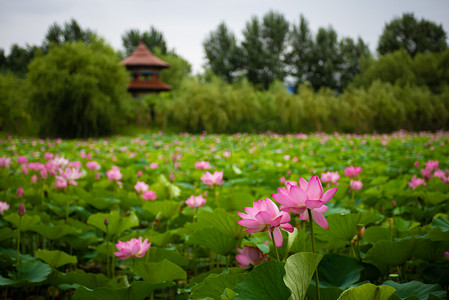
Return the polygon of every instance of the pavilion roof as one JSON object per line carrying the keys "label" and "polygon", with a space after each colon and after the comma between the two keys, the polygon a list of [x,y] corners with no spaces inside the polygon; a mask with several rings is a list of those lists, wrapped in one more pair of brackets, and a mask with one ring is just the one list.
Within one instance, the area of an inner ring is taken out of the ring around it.
{"label": "pavilion roof", "polygon": [[147,48],[142,39],[141,39],[139,44],[133,52],[132,54],[122,61],[122,64],[129,66],[155,67],[158,68],[169,68],[170,66],[169,64],[158,58]]}

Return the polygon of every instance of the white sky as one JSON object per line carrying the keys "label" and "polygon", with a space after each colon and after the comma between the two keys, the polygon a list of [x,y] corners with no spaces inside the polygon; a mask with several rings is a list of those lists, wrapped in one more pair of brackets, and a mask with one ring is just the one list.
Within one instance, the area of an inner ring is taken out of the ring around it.
{"label": "white sky", "polygon": [[443,0],[306,0],[143,0],[0,0],[0,46],[8,54],[12,44],[16,43],[23,47],[27,44],[40,46],[50,25],[56,21],[60,25],[74,17],[83,29],[89,28],[95,31],[116,49],[122,49],[121,35],[134,27],[142,31],[149,30],[151,25],[163,33],[169,49],[173,49],[192,64],[194,73],[201,72],[205,61],[202,43],[209,33],[217,28],[220,22],[224,21],[240,41],[245,24],[253,16],[261,17],[270,10],[281,12],[291,23],[298,24],[300,14],[304,15],[314,33],[321,27],[333,26],[339,37],[348,36],[355,39],[360,36],[369,46],[372,51],[376,49],[378,38],[386,23],[406,12],[413,12],[418,19],[424,18],[443,25],[444,31],[449,32],[449,0]]}

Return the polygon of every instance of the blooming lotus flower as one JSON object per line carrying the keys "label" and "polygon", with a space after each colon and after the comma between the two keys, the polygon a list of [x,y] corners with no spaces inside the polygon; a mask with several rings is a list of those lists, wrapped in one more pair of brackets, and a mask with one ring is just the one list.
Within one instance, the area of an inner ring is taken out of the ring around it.
{"label": "blooming lotus flower", "polygon": [[331,183],[329,184],[337,185],[338,183],[339,178],[340,180],[340,174],[339,176],[338,172],[333,172],[329,171],[325,173],[322,173],[321,176],[321,182],[326,183]]}
{"label": "blooming lotus flower", "polygon": [[193,209],[194,208],[200,207],[204,206],[206,202],[206,198],[202,198],[204,197],[202,195],[196,196],[191,195],[185,202],[186,204]]}
{"label": "blooming lotus flower", "polygon": [[28,163],[27,168],[28,166],[28,169],[35,171],[40,171],[44,166],[44,165],[38,162],[30,162],[32,163]]}
{"label": "blooming lotus flower", "polygon": [[156,193],[154,191],[148,190],[146,191],[141,195],[142,199],[147,200],[145,201],[152,200],[156,200],[157,198]]}
{"label": "blooming lotus flower", "polygon": [[207,161],[198,161],[200,162],[195,162],[195,168],[199,170],[201,169],[206,170],[211,168],[210,163]]}
{"label": "blooming lotus flower", "polygon": [[60,174],[60,176],[56,176],[56,180],[62,181],[66,181],[67,183],[67,185],[75,185],[79,184],[75,181],[77,180],[82,176],[82,172],[80,172],[80,170],[76,168],[70,168],[68,167],[64,170],[66,171],[59,170]]}
{"label": "blooming lotus flower", "polygon": [[63,180],[56,178],[54,185],[55,188],[59,190],[63,190],[68,187],[68,184],[66,180],[62,179]]}
{"label": "blooming lotus flower", "polygon": [[214,185],[222,185],[223,183],[223,179],[222,181],[223,176],[223,172],[221,171],[222,172],[215,171],[214,174],[209,173],[211,172],[206,172],[203,177],[201,177],[202,182],[208,186],[208,187],[212,187]]}
{"label": "blooming lotus flower", "polygon": [[35,173],[31,178],[30,180],[32,184],[35,184],[36,183],[38,179],[37,180],[37,176]]}
{"label": "blooming lotus flower", "polygon": [[8,203],[6,202],[1,202],[0,200],[0,213],[3,217],[4,214],[4,211],[8,210],[10,207]]}
{"label": "blooming lotus flower", "polygon": [[446,175],[444,171],[440,169],[436,169],[433,174],[432,177],[439,177],[445,184],[447,181]]}
{"label": "blooming lotus flower", "polygon": [[362,181],[355,180],[351,180],[349,185],[352,191],[356,191],[360,190],[363,186],[363,185]]}
{"label": "blooming lotus flower", "polygon": [[241,268],[245,268],[249,266],[250,264],[254,266],[255,266],[265,261],[269,261],[269,257],[267,257],[265,253],[264,253],[256,247],[246,246],[246,245],[241,249],[237,249],[238,254],[235,257],[236,259],[239,263],[239,267]]}
{"label": "blooming lotus flower", "polygon": [[345,167],[345,171],[344,176],[351,177],[349,178],[357,177],[360,173],[362,171],[362,167],[357,167],[351,166],[346,168]]}
{"label": "blooming lotus flower", "polygon": [[272,195],[277,202],[281,204],[281,211],[290,212],[300,215],[300,220],[308,220],[309,217],[307,209],[310,209],[313,220],[322,228],[328,229],[328,224],[322,213],[327,211],[328,207],[324,204],[328,202],[335,194],[338,188],[332,188],[324,193],[321,182],[317,175],[314,175],[308,182],[301,177],[298,182],[298,186],[293,185],[291,182],[287,182],[287,188],[279,188],[277,193]]}
{"label": "blooming lotus flower", "polygon": [[53,153],[46,153],[45,152],[44,157],[46,160],[50,160],[53,159],[54,156]]}
{"label": "blooming lotus flower", "polygon": [[8,168],[10,167],[11,159],[12,158],[6,157],[2,156],[4,157],[0,157],[0,168]]}
{"label": "blooming lotus flower", "polygon": [[137,239],[133,238],[129,241],[125,242],[118,241],[116,245],[118,252],[114,252],[114,255],[116,255],[118,259],[123,260],[129,259],[130,258],[134,259],[137,257],[143,257],[148,250],[149,250],[151,243],[148,243],[148,239],[145,239],[142,243],[142,236]]}
{"label": "blooming lotus flower", "polygon": [[53,165],[57,168],[59,168],[63,169],[67,167],[69,163],[69,160],[64,158],[65,157],[56,157],[51,161]]}
{"label": "blooming lotus flower", "polygon": [[266,200],[259,200],[253,203],[253,207],[245,207],[246,214],[239,212],[238,215],[243,219],[236,222],[247,228],[245,231],[252,233],[267,231],[267,230],[271,233],[269,236],[274,238],[275,244],[278,248],[282,246],[283,240],[280,228],[292,233],[294,229],[289,223],[291,218],[287,212],[279,211],[279,209],[273,201],[267,198]]}
{"label": "blooming lotus flower", "polygon": [[19,156],[17,159],[17,163],[22,164],[20,165],[27,164],[27,157],[25,156]]}
{"label": "blooming lotus flower", "polygon": [[437,169],[439,164],[439,161],[427,161],[425,164],[425,169],[431,171]]}
{"label": "blooming lotus flower", "polygon": [[417,178],[415,174],[411,180],[412,181],[408,183],[408,186],[412,188],[412,190],[415,190],[417,186],[422,185],[426,185],[426,183],[424,179],[418,178]]}
{"label": "blooming lotus flower", "polygon": [[86,167],[90,170],[98,170],[102,167],[97,163],[99,162],[94,161],[90,161],[86,163]]}
{"label": "blooming lotus flower", "polygon": [[159,167],[158,163],[150,163],[150,169],[155,169]]}
{"label": "blooming lotus flower", "polygon": [[108,178],[109,181],[117,181],[117,182],[121,179],[123,175],[120,172],[120,168],[116,166],[114,166],[110,169],[112,170],[107,171],[106,174]]}
{"label": "blooming lotus flower", "polygon": [[141,181],[137,182],[135,186],[134,187],[135,189],[138,194],[141,194],[147,191],[149,187],[148,185],[143,182],[139,182]]}

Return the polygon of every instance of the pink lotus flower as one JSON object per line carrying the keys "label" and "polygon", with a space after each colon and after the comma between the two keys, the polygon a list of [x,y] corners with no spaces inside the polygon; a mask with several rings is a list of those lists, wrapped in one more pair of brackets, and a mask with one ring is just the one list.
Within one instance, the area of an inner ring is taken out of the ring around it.
{"label": "pink lotus flower", "polygon": [[44,157],[46,160],[50,160],[53,159],[54,155],[51,153],[46,153],[45,152]]}
{"label": "pink lotus flower", "polygon": [[116,255],[118,259],[122,260],[126,260],[130,258],[134,259],[137,257],[143,257],[145,254],[149,249],[152,243],[148,243],[148,239],[145,239],[142,243],[142,236],[137,239],[133,238],[129,241],[125,242],[121,242],[120,239],[116,245],[116,246],[119,252],[114,252],[114,255]]}
{"label": "pink lotus flower", "polygon": [[254,266],[255,266],[265,261],[269,261],[269,257],[267,257],[265,253],[264,253],[256,247],[246,246],[246,245],[241,249],[237,249],[238,254],[235,257],[236,259],[239,263],[239,267],[242,268],[247,268],[250,264]]}
{"label": "pink lotus flower", "polygon": [[206,172],[203,177],[201,177],[202,182],[208,186],[208,187],[212,187],[214,185],[222,185],[223,183],[223,179],[222,181],[223,176],[223,172],[221,170],[220,172],[216,171],[212,175],[210,172]]}
{"label": "pink lotus flower", "polygon": [[56,178],[54,185],[55,188],[59,190],[63,190],[67,188],[68,186],[67,181],[62,179],[62,180]]}
{"label": "pink lotus flower", "polygon": [[120,172],[120,168],[116,166],[114,166],[110,169],[112,170],[107,171],[106,174],[108,178],[109,181],[114,181],[119,182],[119,181],[122,177],[123,176]]}
{"label": "pink lotus flower", "polygon": [[408,183],[408,186],[412,188],[412,190],[415,190],[417,186],[422,185],[426,185],[426,183],[424,179],[418,178],[417,178],[415,174],[411,180],[412,181]]}
{"label": "pink lotus flower", "polygon": [[259,200],[253,203],[253,207],[245,207],[246,214],[238,212],[238,215],[243,219],[236,222],[247,228],[245,231],[252,233],[267,231],[268,229],[270,238],[273,238],[277,247],[281,247],[283,242],[282,235],[280,229],[281,228],[289,232],[293,232],[294,228],[289,223],[291,218],[287,212],[281,212],[273,201],[267,198],[266,200]]}
{"label": "pink lotus flower", "polygon": [[307,209],[310,209],[313,220],[322,228],[328,229],[328,224],[322,213],[327,211],[328,207],[324,204],[328,202],[335,194],[338,188],[332,188],[324,193],[320,180],[316,174],[308,182],[301,177],[298,182],[298,186],[293,185],[291,182],[287,182],[287,188],[279,188],[277,193],[272,195],[275,200],[281,204],[281,211],[290,212],[300,215],[300,220],[308,220],[309,217]]}
{"label": "pink lotus flower", "polygon": [[362,167],[357,167],[351,166],[346,168],[345,167],[345,171],[344,176],[351,177],[349,178],[357,177],[360,173],[362,171]]}
{"label": "pink lotus flower", "polygon": [[194,208],[200,207],[204,206],[206,202],[206,198],[202,198],[204,197],[202,195],[196,196],[191,195],[185,202],[186,204],[193,209]]}
{"label": "pink lotus flower", "polygon": [[444,252],[444,256],[448,259],[449,259],[449,250]]}
{"label": "pink lotus flower", "polygon": [[337,185],[338,183],[339,178],[340,180],[340,174],[339,176],[338,172],[333,172],[329,171],[325,173],[322,173],[321,176],[321,182],[326,183],[331,183],[329,184]]}
{"label": "pink lotus flower", "polygon": [[137,182],[135,186],[134,187],[135,189],[138,194],[141,194],[147,191],[149,187],[148,185],[143,182],[139,182],[141,181]]}
{"label": "pink lotus flower", "polygon": [[154,191],[148,190],[146,191],[141,195],[142,199],[147,200],[145,201],[152,200],[156,200],[157,198],[156,193]]}
{"label": "pink lotus flower", "polygon": [[82,163],[79,161],[71,161],[73,162],[69,162],[68,166],[71,167],[73,167],[79,169],[82,167]]}
{"label": "pink lotus flower", "polygon": [[35,184],[36,183],[38,179],[36,174],[34,174],[31,178],[30,180],[32,184]]}
{"label": "pink lotus flower", "polygon": [[356,191],[360,190],[363,186],[363,185],[362,181],[356,180],[351,180],[349,185],[352,191]]}
{"label": "pink lotus flower", "polygon": [[17,197],[19,198],[23,198],[24,196],[24,191],[22,187],[19,187],[16,192]]}
{"label": "pink lotus flower", "polygon": [[20,165],[27,164],[27,157],[25,156],[19,156],[17,159],[17,163],[22,164]]}
{"label": "pink lotus flower", "polygon": [[65,157],[59,157],[57,156],[51,161],[53,165],[57,168],[59,168],[63,169],[67,167],[69,163],[69,160],[64,158]]}
{"label": "pink lotus flower", "polygon": [[143,174],[144,173],[140,170],[139,170],[136,175],[137,178],[140,178]]}
{"label": "pink lotus flower", "polygon": [[203,169],[204,170],[210,169],[211,167],[209,162],[207,161],[198,161],[200,162],[195,162],[195,168],[199,170]]}
{"label": "pink lotus flower", "polygon": [[6,202],[1,202],[0,200],[0,213],[3,217],[4,214],[4,211],[8,210],[10,207],[8,203]]}
{"label": "pink lotus flower", "polygon": [[437,169],[439,164],[439,161],[427,161],[425,165],[425,169],[431,171]]}
{"label": "pink lotus flower", "polygon": [[433,174],[432,177],[438,177],[445,183],[447,183],[447,180],[446,175],[444,171],[440,169],[436,169]]}
{"label": "pink lotus flower", "polygon": [[80,172],[80,170],[76,168],[70,168],[68,167],[64,170],[66,171],[59,170],[60,174],[60,176],[56,176],[56,180],[62,181],[66,181],[67,183],[67,185],[75,185],[79,184],[75,181],[77,180],[82,176],[82,172]]}
{"label": "pink lotus flower", "polygon": [[155,169],[159,167],[158,163],[150,163],[150,169]]}
{"label": "pink lotus flower", "polygon": [[30,162],[32,163],[28,163],[27,168],[28,166],[28,169],[35,171],[39,171],[40,169],[44,167],[44,165],[38,162]]}
{"label": "pink lotus flower", "polygon": [[12,158],[6,157],[2,156],[4,157],[0,157],[0,168],[8,168],[10,167],[11,159]]}
{"label": "pink lotus flower", "polygon": [[90,170],[98,170],[102,167],[97,163],[99,162],[94,161],[90,161],[86,163],[86,167]]}

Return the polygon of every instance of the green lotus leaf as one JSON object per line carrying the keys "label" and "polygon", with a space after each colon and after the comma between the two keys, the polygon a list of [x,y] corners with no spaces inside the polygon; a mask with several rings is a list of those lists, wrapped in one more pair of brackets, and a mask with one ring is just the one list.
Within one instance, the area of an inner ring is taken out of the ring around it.
{"label": "green lotus leaf", "polygon": [[373,284],[367,283],[360,286],[351,288],[343,292],[337,300],[362,300],[360,299],[369,300],[388,300],[390,296],[394,294],[395,290],[393,287],[385,285],[379,286]]}
{"label": "green lotus leaf", "polygon": [[199,284],[193,287],[192,290],[191,299],[202,299],[206,297],[210,297],[214,299],[219,299],[225,292],[226,287],[231,290],[247,276],[246,274],[238,274],[234,275],[226,274],[210,274]]}
{"label": "green lotus leaf", "polygon": [[76,264],[78,261],[76,256],[72,256],[62,251],[58,250],[42,250],[40,249],[35,252],[35,257],[40,259],[44,261],[53,268],[57,268],[64,265],[69,264]]}
{"label": "green lotus leaf", "polygon": [[[127,217],[122,216],[116,211],[112,211],[109,213],[99,213],[91,215],[88,219],[87,223],[94,226],[98,228],[104,232],[109,234],[110,236],[114,236],[127,230],[131,228],[139,225],[139,221],[137,217],[134,213]],[[106,228],[105,219],[108,219],[108,228]]]}
{"label": "green lotus leaf", "polygon": [[430,294],[431,294],[443,300],[446,296],[446,292],[442,289],[440,285],[436,284],[425,284],[421,282],[415,280],[405,283],[400,284],[389,280],[389,281],[384,282],[384,285],[390,286],[396,289],[395,294],[399,296],[402,300],[411,296],[415,296],[421,300],[427,300]]}
{"label": "green lotus leaf", "polygon": [[166,259],[159,262],[149,263],[137,262],[135,268],[136,274],[143,278],[145,281],[153,283],[162,283],[166,281],[170,281],[180,279],[186,280],[187,274],[181,267],[174,263]]}

